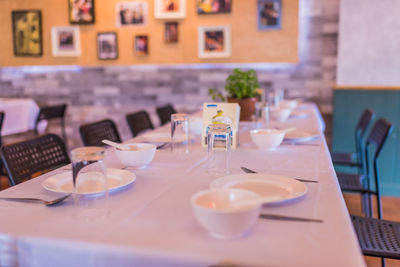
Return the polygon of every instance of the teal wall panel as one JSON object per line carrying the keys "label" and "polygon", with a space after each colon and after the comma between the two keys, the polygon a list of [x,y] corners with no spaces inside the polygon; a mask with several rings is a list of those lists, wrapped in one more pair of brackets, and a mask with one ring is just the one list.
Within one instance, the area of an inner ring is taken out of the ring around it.
{"label": "teal wall panel", "polygon": [[[380,155],[378,165],[380,173],[382,195],[400,196],[400,145],[399,138],[400,112],[400,91],[392,90],[334,90],[334,97],[333,132],[332,151],[337,152],[351,152],[355,151],[354,133],[355,127],[364,109],[369,108],[373,109],[376,114],[375,118],[370,128],[378,118],[383,117],[392,122],[393,128],[391,133]],[[366,136],[370,133],[368,129]],[[343,170],[338,167],[337,170]]]}

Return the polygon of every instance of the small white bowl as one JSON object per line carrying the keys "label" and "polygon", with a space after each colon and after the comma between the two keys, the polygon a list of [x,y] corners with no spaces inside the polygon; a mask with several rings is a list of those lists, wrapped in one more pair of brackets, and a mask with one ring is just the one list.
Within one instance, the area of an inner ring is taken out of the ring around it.
{"label": "small white bowl", "polygon": [[297,104],[298,106],[298,101],[296,100],[284,100],[280,102],[279,106],[282,108],[292,109],[296,108]]}
{"label": "small white bowl", "polygon": [[255,129],[250,131],[250,135],[252,140],[260,149],[267,150],[275,150],[282,142],[286,132],[274,129]]}
{"label": "small white bowl", "polygon": [[249,191],[238,189],[211,189],[209,190],[201,191],[195,194],[191,198],[191,202],[194,214],[197,220],[213,237],[221,239],[230,239],[239,237],[246,233],[254,225],[258,218],[262,204],[234,207],[242,201],[254,199],[259,197],[256,193]]}
{"label": "small white bowl", "polygon": [[275,107],[270,109],[270,116],[271,120],[276,121],[284,122],[285,121],[289,118],[290,114],[292,111],[293,110],[289,108]]}
{"label": "small white bowl", "polygon": [[130,144],[123,144],[131,147],[131,150],[122,150],[114,148],[116,154],[121,163],[126,166],[130,167],[139,168],[143,168],[147,165],[153,160],[156,150],[156,145],[152,144],[144,143],[134,143]]}

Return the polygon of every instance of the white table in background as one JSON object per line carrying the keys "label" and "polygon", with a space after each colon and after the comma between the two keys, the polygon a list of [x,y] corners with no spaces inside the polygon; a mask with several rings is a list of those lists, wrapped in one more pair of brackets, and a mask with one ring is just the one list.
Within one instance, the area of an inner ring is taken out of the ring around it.
{"label": "white table in background", "polygon": [[39,112],[39,108],[37,104],[33,99],[23,98],[0,98],[0,111],[5,112],[5,121],[4,119],[1,135],[7,135],[19,133],[34,129],[36,120]]}
{"label": "white table in background", "polygon": [[[240,165],[259,171],[317,180],[315,184],[307,183],[308,192],[304,198],[289,204],[262,207],[262,212],[269,213],[322,219],[323,223],[280,221],[260,219],[251,231],[241,238],[229,241],[213,239],[195,220],[189,201],[191,194],[209,187],[210,182],[216,178],[208,176],[202,167],[206,156],[206,150],[201,148],[199,144],[193,145],[189,160],[177,160],[168,149],[157,151],[155,159],[148,168],[135,171],[138,181],[122,190],[110,194],[110,215],[107,220],[95,223],[75,222],[70,216],[71,202],[70,198],[62,206],[48,207],[42,205],[0,201],[0,238],[15,240],[20,266],[205,266],[231,264],[244,266],[366,266],[335,175],[327,147],[318,120],[318,110],[311,104],[308,109],[311,116],[305,119],[290,119],[278,126],[296,127],[302,130],[319,133],[320,139],[312,142],[320,146],[296,145],[281,145],[275,152],[261,152],[251,143],[248,131],[253,125],[249,123],[241,123],[240,147],[232,152],[232,173],[241,173]],[[48,195],[40,183],[59,170],[0,192],[0,196],[19,195]],[[111,150],[107,150],[108,167],[122,167]],[[156,131],[168,131],[165,126]],[[0,247],[0,259],[3,254]]]}

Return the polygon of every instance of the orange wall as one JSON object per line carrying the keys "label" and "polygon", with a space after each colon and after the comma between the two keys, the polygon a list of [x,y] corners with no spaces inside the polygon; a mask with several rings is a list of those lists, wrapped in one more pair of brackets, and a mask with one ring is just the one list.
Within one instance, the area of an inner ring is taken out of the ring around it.
{"label": "orange wall", "polygon": [[[149,14],[147,27],[116,28],[115,5],[119,0],[95,0],[95,24],[89,25],[80,25],[81,57],[53,57],[51,50],[51,27],[56,26],[68,26],[68,0],[0,0],[0,31],[1,35],[0,48],[0,66],[39,65],[66,65],[70,64],[87,66],[110,65],[158,64],[215,63],[273,62],[281,62],[296,63],[298,59],[298,0],[282,0],[282,30],[258,31],[257,24],[257,0],[233,0],[232,14],[206,15],[196,15],[195,0],[187,0],[186,7],[186,17],[179,20],[179,42],[175,44],[168,44],[164,42],[164,20],[154,18],[154,0],[142,0],[148,2]],[[43,57],[15,57],[13,51],[11,16],[11,10],[40,9],[42,13]],[[213,59],[198,59],[197,26],[231,25],[232,45],[232,54],[231,58]],[[119,56],[117,60],[97,60],[96,34],[104,31],[116,31],[118,36]],[[135,56],[133,49],[133,40],[135,35],[149,35],[149,54],[145,57]]]}

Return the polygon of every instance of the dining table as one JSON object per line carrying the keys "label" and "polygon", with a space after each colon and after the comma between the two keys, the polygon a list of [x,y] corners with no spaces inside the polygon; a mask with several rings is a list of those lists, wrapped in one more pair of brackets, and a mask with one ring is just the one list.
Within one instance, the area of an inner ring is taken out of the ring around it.
{"label": "dining table", "polygon": [[[5,116],[3,124],[1,128],[1,132],[0,134],[4,136],[14,134],[26,132],[34,129],[37,117],[40,109],[38,105],[34,99],[28,98],[0,98],[0,112],[4,112]],[[47,121],[41,124],[39,128],[39,132],[43,132],[47,125]]]}
{"label": "dining table", "polygon": [[[259,218],[251,229],[240,237],[226,240],[214,238],[198,223],[192,210],[190,199],[197,192],[210,188],[210,183],[220,177],[208,173],[205,168],[207,157],[207,148],[201,147],[199,133],[192,133],[189,153],[183,157],[175,153],[167,146],[157,150],[153,161],[144,169],[127,170],[136,174],[136,180],[131,184],[109,192],[108,206],[109,212],[108,217],[91,222],[78,221],[71,216],[74,206],[71,198],[56,206],[0,200],[0,262],[18,262],[19,266],[342,266],[365,266],[365,262],[339,186],[323,131],[324,127],[318,107],[312,103],[302,103],[297,108],[305,116],[291,117],[285,122],[239,122],[239,146],[231,151],[230,174],[243,174],[243,166],[257,172],[316,181],[311,183],[305,183],[307,190],[306,195],[288,202],[262,206],[261,213],[315,219],[320,222],[281,220]],[[313,134],[317,137],[306,142],[284,142],[274,151],[261,150],[251,141],[250,130],[267,127],[295,129]],[[27,197],[56,198],[58,194],[44,189],[42,183],[52,176],[66,171],[69,166],[65,166],[0,192],[0,197]],[[121,169],[125,167],[117,159],[114,149],[108,148],[105,155],[107,167]],[[166,125],[127,141],[124,143],[143,142],[150,133],[170,133],[170,126]],[[201,112],[192,116],[201,118]]]}

